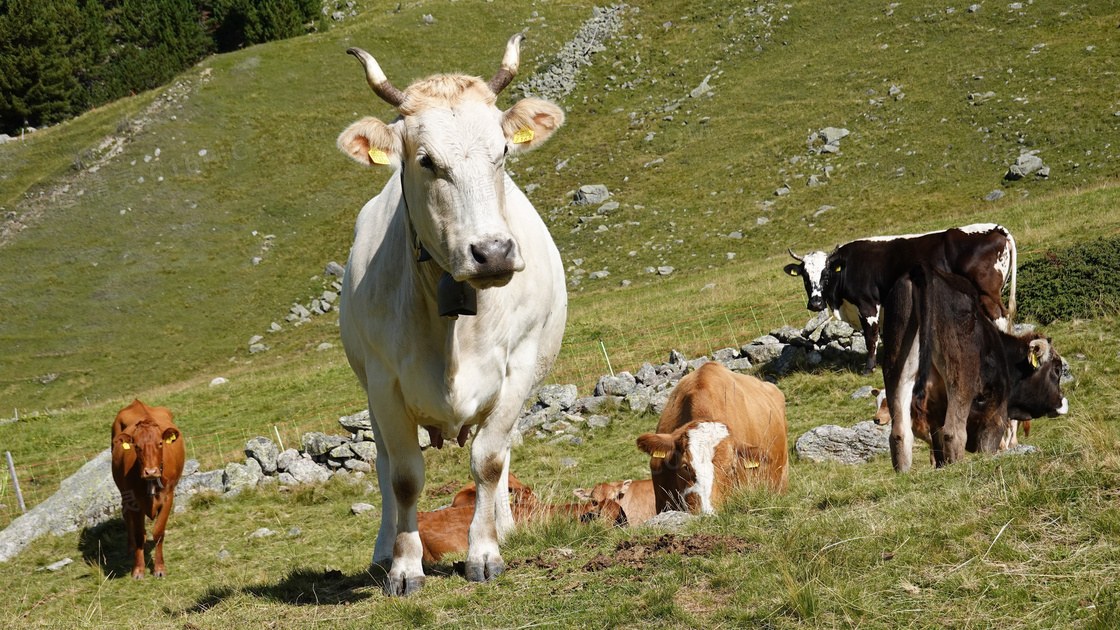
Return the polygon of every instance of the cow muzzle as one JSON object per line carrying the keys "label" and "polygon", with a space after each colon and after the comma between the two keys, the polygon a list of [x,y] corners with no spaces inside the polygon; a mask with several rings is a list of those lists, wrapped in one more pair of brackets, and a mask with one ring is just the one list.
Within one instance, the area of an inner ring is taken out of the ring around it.
{"label": "cow muzzle", "polygon": [[516,241],[509,237],[491,237],[472,243],[468,248],[463,279],[478,289],[483,289],[504,286],[512,279],[513,274],[524,269],[524,261],[520,254]]}
{"label": "cow muzzle", "polygon": [[808,298],[807,306],[808,310],[818,312],[824,310],[825,306],[825,302],[822,296],[818,295],[813,295]]}

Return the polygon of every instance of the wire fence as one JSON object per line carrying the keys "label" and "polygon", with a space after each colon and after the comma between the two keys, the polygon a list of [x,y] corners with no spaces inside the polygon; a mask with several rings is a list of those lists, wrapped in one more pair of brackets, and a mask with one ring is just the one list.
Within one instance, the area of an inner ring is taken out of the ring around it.
{"label": "wire fence", "polygon": [[[706,355],[727,347],[738,348],[774,328],[791,322],[800,325],[806,318],[801,295],[784,299],[691,318],[583,342],[563,345],[548,382],[575,384],[582,395],[589,395],[600,376],[621,371],[635,372],[645,361],[656,364],[668,360],[669,352],[676,349],[689,358]],[[313,430],[339,434],[344,433],[337,421],[340,416],[354,413],[366,407],[365,399],[282,422],[236,428],[195,436],[185,436],[187,457],[199,460],[201,470],[211,470],[245,458],[244,448],[247,440],[264,435],[277,442],[280,448],[300,448],[302,435]],[[55,494],[62,482],[99,452],[36,463],[16,463],[15,469],[27,510]],[[21,515],[14,488],[5,465],[0,475],[0,529]]]}

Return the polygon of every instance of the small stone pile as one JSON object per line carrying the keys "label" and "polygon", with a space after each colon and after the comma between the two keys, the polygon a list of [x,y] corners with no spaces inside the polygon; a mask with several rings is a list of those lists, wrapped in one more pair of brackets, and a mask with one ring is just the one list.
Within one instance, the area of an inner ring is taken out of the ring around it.
{"label": "small stone pile", "polygon": [[552,63],[544,71],[535,73],[527,80],[518,86],[525,97],[533,96],[556,101],[568,94],[576,87],[576,78],[583,66],[590,66],[592,55],[606,49],[604,42],[610,38],[621,28],[623,13],[628,5],[616,4],[606,8],[594,7],[592,17],[586,21],[572,40],[566,43]]}
{"label": "small stone pile", "polygon": [[[345,272],[345,268],[332,260],[326,265],[324,273],[330,284],[319,294],[310,298],[305,305],[298,302],[294,302],[283,320],[297,327],[311,321],[311,317],[325,314],[336,308],[335,304],[339,297],[342,287],[340,280],[328,280],[333,277],[341,278]],[[254,354],[266,351],[271,348],[264,343],[265,336],[261,335],[253,335],[249,341],[249,353]],[[283,330],[283,326],[273,320],[268,328],[267,333],[275,333]]]}

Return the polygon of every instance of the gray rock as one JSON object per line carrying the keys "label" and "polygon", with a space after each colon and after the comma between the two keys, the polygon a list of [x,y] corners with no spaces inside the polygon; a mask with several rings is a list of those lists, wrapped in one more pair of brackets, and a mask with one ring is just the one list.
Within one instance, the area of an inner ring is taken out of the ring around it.
{"label": "gray rock", "polygon": [[326,434],[321,432],[310,432],[303,435],[301,441],[303,451],[312,457],[316,457],[327,454],[331,450],[339,446],[343,443],[343,439],[339,436]]}
{"label": "gray rock", "polygon": [[222,493],[226,491],[225,478],[225,471],[221,469],[207,472],[197,472],[189,477],[181,478],[176,490],[176,494],[189,497],[202,492],[209,492]]}
{"label": "gray rock", "polygon": [[663,276],[667,276],[671,274],[676,269],[672,266],[665,265],[663,266],[657,266],[657,274]]}
{"label": "gray rock", "polygon": [[770,336],[777,338],[780,342],[789,343],[803,339],[801,330],[791,327],[793,326],[785,325],[780,328],[777,328],[770,331]]}
{"label": "gray rock", "polygon": [[45,571],[56,572],[69,565],[74,561],[68,557],[54,563],[36,569],[35,571],[38,572]]}
{"label": "gray rock", "polygon": [[729,370],[740,372],[748,370],[752,368],[752,364],[749,358],[744,357],[742,358],[737,358],[722,362]]}
{"label": "gray rock", "polygon": [[841,344],[850,339],[855,330],[847,323],[840,320],[831,320],[822,328],[822,338],[829,341],[834,340],[841,341]]}
{"label": "gray rock", "polygon": [[589,428],[603,428],[609,425],[611,421],[609,417],[598,415],[592,415],[587,418],[587,424]]}
{"label": "gray rock", "polygon": [[1043,177],[1048,176],[1049,169],[1046,169],[1043,175],[1043,171],[1046,167],[1041,158],[1034,154],[1028,152],[1019,155],[1015,163],[1010,166],[1004,179],[1015,181],[1036,173]]}
{"label": "gray rock", "polygon": [[279,454],[278,449],[274,442],[270,439],[265,437],[256,437],[246,442],[245,455],[257,461],[263,473],[271,475],[275,473],[277,469],[277,458]]}
{"label": "gray rock", "polygon": [[351,512],[353,515],[360,516],[367,513],[376,513],[376,507],[368,503],[360,502],[351,505]]}
{"label": "gray rock", "polygon": [[249,353],[252,354],[263,352],[269,349],[268,347],[261,343],[256,343],[249,346]]}
{"label": "gray rock", "polygon": [[563,385],[545,385],[540,388],[537,395],[538,400],[546,407],[558,407],[562,409],[570,408],[575,402],[578,396],[577,387],[572,384],[565,384]]}
{"label": "gray rock", "polygon": [[1034,324],[1024,323],[1020,323],[1018,324],[1013,324],[1012,331],[1014,335],[1019,336],[1032,332],[1037,328]]}
{"label": "gray rock", "polygon": [[690,91],[689,96],[692,98],[697,98],[711,91],[711,88],[708,83],[712,75],[708,74],[697,87]]}
{"label": "gray rock", "polygon": [[866,355],[868,351],[866,340],[861,333],[858,332],[853,334],[850,340],[850,347],[851,351],[859,355]]}
{"label": "gray rock", "polygon": [[570,468],[574,467],[578,465],[577,461],[571,458],[565,457],[560,460],[560,466],[564,468]]}
{"label": "gray rock", "polygon": [[691,360],[686,363],[686,372],[690,373],[698,369],[703,365],[712,361],[708,357],[704,356]]}
{"label": "gray rock", "polygon": [[317,346],[316,351],[325,351],[330,349],[334,347],[331,343],[327,342],[323,342]]}
{"label": "gray rock", "polygon": [[1032,445],[1018,444],[1016,446],[1004,451],[999,452],[992,457],[1012,456],[1023,455],[1042,452],[1038,448]]}
{"label": "gray rock", "polygon": [[301,529],[293,526],[289,530],[287,534],[288,538],[294,538],[299,537],[302,533]]}
{"label": "gray rock", "polygon": [[617,408],[621,403],[623,399],[619,396],[591,396],[577,399],[570,408],[574,413],[596,413]]}
{"label": "gray rock", "polygon": [[568,432],[574,429],[573,423],[565,419],[562,419],[551,422],[545,423],[539,426],[541,429],[550,433],[557,434]]}
{"label": "gray rock", "polygon": [[614,376],[606,375],[600,377],[595,387],[594,392],[594,396],[625,396],[632,392],[637,385],[635,377],[627,371],[623,371]]}
{"label": "gray rock", "polygon": [[522,433],[527,433],[534,429],[543,425],[550,421],[550,416],[546,411],[542,410],[537,412],[531,413],[520,418],[517,424],[517,430]]}
{"label": "gray rock", "polygon": [[278,471],[287,471],[291,464],[300,458],[299,452],[295,449],[289,448],[278,455],[276,465]]}
{"label": "gray rock", "polygon": [[340,417],[338,420],[343,429],[351,433],[358,433],[363,430],[372,430],[372,425],[368,408],[353,415]]}
{"label": "gray rock", "polygon": [[281,472],[277,477],[279,483],[284,486],[294,486],[299,485],[299,481],[296,480],[290,473],[286,472]]}
{"label": "gray rock", "polygon": [[249,534],[247,538],[251,540],[256,539],[272,536],[279,533],[266,527],[262,527]]}
{"label": "gray rock", "polygon": [[643,364],[635,375],[636,382],[646,385],[650,385],[652,380],[656,380],[658,375],[655,369],[649,362]]}
{"label": "gray rock", "polygon": [[642,523],[642,527],[645,527],[669,531],[681,531],[691,522],[699,517],[686,512],[678,511],[666,511],[658,514]]}
{"label": "gray rock", "polygon": [[1062,372],[1060,378],[1060,385],[1064,385],[1075,380],[1070,364],[1063,356],[1062,361]]}
{"label": "gray rock", "polygon": [[597,212],[602,213],[607,213],[614,210],[618,209],[621,205],[615,201],[607,201],[598,208]]}
{"label": "gray rock", "polygon": [[[778,338],[771,335],[764,335],[752,340],[751,344],[757,345],[774,344],[782,343]],[[742,347],[741,352],[745,351]]]}
{"label": "gray rock", "polygon": [[336,293],[325,289],[320,298],[321,302],[325,302],[327,304],[333,304],[338,297]]}
{"label": "gray rock", "polygon": [[375,443],[371,441],[364,441],[349,444],[351,450],[357,458],[370,464],[376,460],[377,448]]}
{"label": "gray rock", "polygon": [[311,314],[309,310],[303,306],[295,302],[290,309],[290,313],[297,316],[302,319],[303,318],[308,318]]}
{"label": "gray rock", "polygon": [[240,464],[235,462],[227,464],[225,471],[225,478],[227,491],[239,493],[247,489],[255,488],[262,475],[262,468],[256,459],[250,457],[245,464]]}
{"label": "gray rock", "polygon": [[776,343],[771,344],[752,344],[742,347],[742,354],[746,356],[752,364],[757,365],[766,363],[779,357],[787,346],[786,344]]}
{"label": "gray rock", "polygon": [[549,441],[549,445],[556,445],[565,444],[579,446],[577,445],[582,445],[583,441],[579,436],[568,434],[563,434]]}
{"label": "gray rock", "polygon": [[184,478],[194,474],[199,469],[200,465],[198,460],[193,458],[185,460],[183,471],[180,478]]}
{"label": "gray rock", "polygon": [[356,454],[352,449],[350,444],[346,443],[332,449],[328,454],[332,458],[343,460],[354,458]]}
{"label": "gray rock", "polygon": [[342,277],[345,272],[345,268],[336,262],[332,261],[326,264],[324,274],[328,276],[333,276]]}
{"label": "gray rock", "polygon": [[859,388],[849,396],[851,400],[855,400],[870,397],[873,389],[871,385],[866,385]]}
{"label": "gray rock", "polygon": [[773,369],[779,374],[786,374],[798,361],[807,360],[808,354],[805,348],[792,345],[788,345],[783,348],[781,353],[773,364]]}
{"label": "gray rock", "polygon": [[216,559],[220,561],[228,560],[232,556],[228,550],[222,549],[216,555]]}
{"label": "gray rock", "polygon": [[736,358],[739,356],[739,351],[734,348],[724,348],[713,352],[712,359],[719,362],[723,363]]}
{"label": "gray rock", "polygon": [[[649,388],[642,386],[636,388],[631,392],[625,396],[623,403],[624,408],[640,413],[644,413],[649,411],[652,396],[654,392]],[[592,418],[603,418],[604,416],[593,415],[588,421],[590,426]]]}
{"label": "gray rock", "polygon": [[820,130],[820,135],[826,144],[833,144],[838,142],[849,135],[849,130],[845,128],[826,127]]}
{"label": "gray rock", "polygon": [[984,196],[984,200],[989,201],[997,201],[1004,197],[1004,192],[1000,190],[994,190]]}
{"label": "gray rock", "polygon": [[348,459],[342,463],[346,470],[366,473],[371,472],[372,468],[370,464],[358,459]]}
{"label": "gray rock", "polygon": [[311,460],[300,458],[291,464],[287,471],[297,483],[308,485],[318,483],[324,483],[329,480],[330,474],[328,471]]}
{"label": "gray rock", "polygon": [[796,442],[796,450],[800,458],[816,462],[835,461],[847,464],[866,463],[879,454],[889,452],[890,426],[878,426],[873,421],[867,420],[848,428],[830,424],[819,426],[803,434]]}
{"label": "gray rock", "polygon": [[671,350],[668,361],[668,365],[682,367],[687,364],[687,359],[681,351],[675,350]]}
{"label": "gray rock", "polygon": [[601,184],[594,185],[583,185],[574,193],[571,205],[582,206],[592,205],[604,203],[611,195],[607,187]]}
{"label": "gray rock", "polygon": [[664,410],[669,398],[671,390],[665,389],[652,395],[650,401],[650,411],[655,415],[660,416]]}

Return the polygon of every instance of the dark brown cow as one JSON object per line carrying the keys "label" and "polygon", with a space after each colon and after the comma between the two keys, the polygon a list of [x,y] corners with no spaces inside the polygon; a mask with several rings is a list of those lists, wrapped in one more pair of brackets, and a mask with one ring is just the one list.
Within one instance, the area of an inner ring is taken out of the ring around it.
{"label": "dark brown cow", "polygon": [[127,549],[134,558],[132,578],[143,579],[145,572],[144,548],[146,539],[145,517],[154,520],[153,539],[154,543],[153,572],[156,577],[165,577],[166,571],[163,554],[163,544],[167,521],[173,507],[174,491],[182,472],[185,460],[185,449],[182,434],[174,425],[171,412],[165,407],[150,407],[137,399],[117,414],[112,426],[112,475],[122,497],[122,514],[127,530]]}
{"label": "dark brown cow", "polygon": [[982,313],[979,295],[969,280],[922,264],[900,277],[884,304],[885,319],[883,361],[887,402],[892,420],[891,450],[893,467],[903,473],[911,467],[913,442],[912,407],[915,398],[927,421],[934,465],[943,466],[961,459],[965,451],[993,453],[999,450],[1012,420],[1021,421],[1067,413],[1068,402],[1060,390],[1061,359],[1049,339],[1035,333],[1017,336],[1002,332]]}
{"label": "dark brown cow", "polygon": [[[927,417],[926,416],[927,410],[920,408],[912,401],[911,408],[911,425],[913,435],[928,444],[932,445]],[[891,417],[886,398],[886,390],[873,389],[872,393],[876,398],[876,412],[873,419],[876,424],[885,426],[891,423]],[[1001,451],[1005,448],[1012,448],[1018,444],[1014,420],[1004,440],[1001,444]],[[1024,436],[1029,438],[1030,428],[1030,420],[1022,422]],[[931,385],[927,382],[927,396]],[[931,452],[931,464],[936,464],[932,457]]]}
{"label": "dark brown cow", "polygon": [[[829,254],[819,251],[800,256],[790,253],[799,263],[785,266],[787,274],[803,278],[808,299],[807,308],[813,311],[832,309],[837,317],[862,330],[869,350],[864,373],[870,373],[876,365],[876,347],[879,331],[880,306],[897,279],[916,264],[925,263],[942,270],[964,276],[977,288],[984,312],[1001,330],[1010,331],[1010,318],[1014,316],[1017,255],[1014,239],[1005,227],[987,222],[922,234],[874,237],[856,240],[838,247]],[[1010,281],[1008,309],[1003,305],[1000,291]]]}
{"label": "dark brown cow", "polygon": [[747,375],[735,374],[718,362],[709,362],[682,378],[671,394],[654,433],[642,434],[637,441],[638,449],[649,454],[657,513],[671,509],[712,513],[727,493],[739,486],[765,486],[776,492],[784,492],[788,484],[787,428],[784,396],[776,386]]}
{"label": "dark brown cow", "polygon": [[618,520],[617,511],[621,510],[625,517],[627,525],[636,527],[656,514],[656,505],[652,478],[638,481],[629,480],[599,483],[591,489],[578,489],[574,491],[576,497],[586,502],[588,513],[597,514],[606,519]]}

